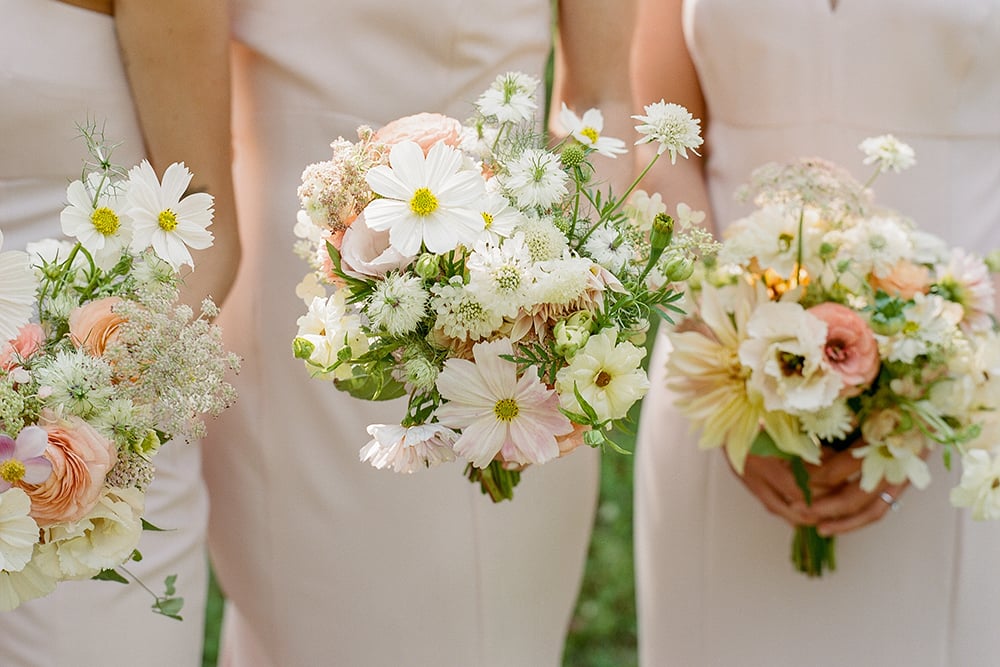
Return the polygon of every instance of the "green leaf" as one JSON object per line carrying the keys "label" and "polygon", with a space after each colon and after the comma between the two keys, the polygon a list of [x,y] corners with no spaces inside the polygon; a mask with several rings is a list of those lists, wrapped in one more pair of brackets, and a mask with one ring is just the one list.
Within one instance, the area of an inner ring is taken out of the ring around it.
{"label": "green leaf", "polygon": [[167,532],[167,530],[159,527],[155,525],[143,518],[141,521],[142,529],[155,532]]}
{"label": "green leaf", "polygon": [[388,376],[379,378],[372,375],[360,375],[344,380],[335,380],[334,383],[337,388],[357,398],[375,401],[390,400],[407,395],[405,385]]}
{"label": "green leaf", "polygon": [[107,581],[112,581],[124,584],[129,584],[129,581],[115,569],[106,569],[91,577],[92,580]]}
{"label": "green leaf", "polygon": [[162,615],[180,621],[184,619],[180,616],[180,612],[183,608],[184,598],[180,597],[171,597],[169,598],[158,598],[152,605],[153,611]]}
{"label": "green leaf", "polygon": [[172,574],[167,576],[166,575],[164,582],[165,596],[169,597],[173,596],[176,592],[176,588],[175,586],[177,578],[177,574]]}
{"label": "green leaf", "polygon": [[758,434],[751,446],[750,453],[759,456],[770,456],[790,460],[794,457],[778,448],[772,437],[765,430],[761,430]]}

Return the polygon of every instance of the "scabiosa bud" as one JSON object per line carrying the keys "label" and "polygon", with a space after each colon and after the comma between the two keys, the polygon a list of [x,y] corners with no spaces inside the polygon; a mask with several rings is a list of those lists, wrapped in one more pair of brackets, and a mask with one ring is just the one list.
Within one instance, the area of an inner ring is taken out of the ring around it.
{"label": "scabiosa bud", "polygon": [[422,356],[409,359],[404,363],[404,371],[407,381],[419,390],[427,390],[434,386],[440,370],[428,359]]}

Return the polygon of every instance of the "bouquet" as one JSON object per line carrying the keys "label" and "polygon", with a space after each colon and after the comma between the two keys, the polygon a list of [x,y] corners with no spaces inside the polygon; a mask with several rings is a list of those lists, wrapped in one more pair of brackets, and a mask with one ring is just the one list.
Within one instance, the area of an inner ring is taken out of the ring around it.
{"label": "bouquet", "polygon": [[[312,267],[298,290],[309,310],[299,321],[293,350],[313,375],[366,400],[408,397],[408,411],[400,424],[371,424],[360,458],[374,466],[407,473],[456,459],[466,461],[466,475],[495,501],[510,498],[523,466],[550,462],[581,444],[616,447],[606,433],[648,389],[640,344],[653,316],[667,313],[682,294],[670,285],[691,275],[694,258],[712,237],[696,229],[680,230],[649,196],[624,205],[635,184],[620,198],[599,189],[590,160],[595,156],[613,157],[626,152],[624,141],[602,135],[603,115],[594,108],[580,116],[564,106],[560,117],[570,136],[548,149],[535,125],[537,79],[514,72],[500,75],[476,103],[474,117],[465,123],[429,112],[399,119],[380,129],[358,128],[358,142],[336,139],[331,160],[306,167],[299,190],[298,249]],[[698,123],[683,107],[662,102],[646,107],[638,142],[655,142],[674,159],[701,144]]]}
{"label": "bouquet", "polygon": [[[696,315],[690,325],[670,333],[674,349],[668,361],[668,383],[678,394],[677,405],[701,430],[701,447],[724,446],[733,468],[741,474],[748,453],[787,457],[808,504],[811,500],[806,463],[820,465],[825,448],[847,449],[861,461],[860,488],[873,493],[885,482],[925,487],[931,479],[925,455],[940,448],[948,466],[955,452],[961,455],[964,475],[950,497],[954,505],[971,507],[975,518],[1000,518],[1000,463],[996,414],[1000,401],[1000,347],[992,316],[993,288],[987,262],[916,228],[907,218],[874,204],[870,189],[833,164],[814,159],[759,168],[742,194],[756,204],[753,213],[731,225],[715,261],[707,266],[695,295]],[[801,526],[793,539],[792,560],[797,568],[812,577],[835,567],[834,538],[820,536],[813,526]],[[913,149],[889,135],[865,140],[860,146],[878,173],[906,168],[914,162]]]}
{"label": "bouquet", "polygon": [[[147,161],[126,172],[110,164],[110,152],[91,132],[86,135],[96,159],[67,189],[68,205],[60,215],[62,230],[75,241],[49,239],[30,245],[27,251],[0,251],[0,361],[0,609],[9,610],[30,599],[47,595],[63,580],[95,578],[128,582],[126,562],[141,558],[136,547],[143,529],[157,529],[143,520],[144,492],[155,475],[154,456],[166,440],[199,438],[204,432],[203,413],[218,414],[236,395],[223,376],[239,362],[223,351],[219,330],[208,321],[217,311],[208,300],[197,317],[189,306],[177,305],[180,266],[193,264],[187,247],[205,248],[211,245],[212,197],[206,193],[182,196],[192,176],[181,163],[169,166],[161,183]],[[183,598],[174,596],[174,577],[167,578],[165,596],[155,596],[154,611],[178,618]]]}

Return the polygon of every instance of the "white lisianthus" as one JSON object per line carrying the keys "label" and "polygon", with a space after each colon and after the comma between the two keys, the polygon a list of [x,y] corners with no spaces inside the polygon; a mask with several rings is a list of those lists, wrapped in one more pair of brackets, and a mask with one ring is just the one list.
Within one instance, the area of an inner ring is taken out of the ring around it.
{"label": "white lisianthus", "polygon": [[[29,321],[34,308],[38,281],[31,267],[28,254],[20,251],[0,252],[0,344],[16,337],[19,329]],[[0,230],[0,250],[3,245],[3,234]]]}
{"label": "white lisianthus", "polygon": [[76,522],[57,524],[48,529],[47,542],[56,545],[61,569],[66,579],[87,579],[105,569],[116,567],[126,561],[137,546],[142,533],[141,519],[144,506],[144,493],[136,488],[105,488],[96,505],[87,516]]}
{"label": "white lisianthus", "polygon": [[759,305],[747,324],[747,339],[739,346],[739,361],[751,370],[748,386],[762,394],[766,409],[770,411],[782,411],[794,414],[813,412],[829,406],[836,400],[843,385],[842,377],[831,368],[825,357],[823,347],[827,334],[827,323],[805,311],[799,304],[792,302],[770,302]]}
{"label": "white lisianthus", "polygon": [[907,480],[919,489],[925,489],[930,482],[930,472],[927,464],[911,447],[888,444],[871,444],[852,450],[854,458],[862,458],[862,475],[859,487],[866,492],[874,491],[883,478],[891,484],[900,484]]}
{"label": "white lisianthus", "polygon": [[[298,329],[296,344],[301,340],[312,346],[311,352],[306,360],[309,365],[314,365],[319,368],[329,368],[338,362],[344,355],[354,359],[368,350],[369,342],[362,329],[359,316],[347,310],[345,290],[338,290],[328,298],[315,297],[310,304],[308,312],[297,320]],[[348,378],[353,374],[348,364],[342,364],[332,371],[333,377],[341,379]]]}
{"label": "white lisianthus", "polygon": [[971,508],[974,520],[991,520],[1000,519],[1000,455],[983,450],[973,449],[962,456],[962,474],[959,486],[951,490],[950,499],[954,506]]}
{"label": "white lisianthus", "polygon": [[130,207],[127,211],[133,222],[132,249],[139,252],[151,246],[156,255],[168,263],[176,270],[185,265],[194,266],[188,247],[197,250],[207,249],[213,242],[213,234],[206,229],[212,222],[213,210],[213,197],[209,194],[200,192],[184,195],[192,178],[191,172],[181,163],[173,163],[165,170],[161,184],[149,162],[145,161],[130,170],[127,198]]}
{"label": "white lisianthus", "polygon": [[587,109],[581,118],[563,103],[559,118],[563,128],[579,142],[604,156],[613,158],[620,154],[628,153],[624,141],[615,138],[602,136],[603,124],[603,116],[598,109]]}
{"label": "white lisianthus", "polygon": [[499,177],[503,186],[521,208],[538,208],[546,209],[558,203],[568,193],[567,184],[568,176],[561,168],[559,157],[547,150],[536,148],[528,148],[508,165],[508,173]]}
{"label": "white lisianthus", "polygon": [[459,435],[456,432],[440,424],[432,423],[406,427],[396,424],[372,424],[366,428],[372,439],[360,451],[360,461],[369,463],[377,469],[389,468],[398,473],[410,473],[456,459],[452,448]]}
{"label": "white lisianthus", "polygon": [[669,152],[671,163],[675,163],[678,154],[687,159],[687,149],[698,155],[697,149],[703,142],[700,132],[700,120],[694,118],[686,108],[680,105],[662,101],[643,107],[647,115],[636,115],[631,117],[641,122],[635,129],[644,136],[635,144],[658,142],[658,154]]}
{"label": "white lisianthus", "polygon": [[19,606],[21,602],[42,597],[53,592],[62,577],[55,545],[38,544],[30,561],[19,571],[0,570],[0,611],[9,611]]}
{"label": "white lisianthus", "polygon": [[538,79],[520,72],[508,72],[497,77],[488,89],[477,99],[476,106],[482,115],[489,117],[495,117],[499,123],[529,121],[533,119],[537,106],[535,99],[535,93],[541,83]]}
{"label": "white lisianthus", "polygon": [[109,269],[119,260],[124,250],[128,248],[132,238],[131,219],[124,212],[126,204],[120,185],[101,181],[107,178],[95,172],[89,175],[86,183],[78,179],[70,183],[67,189],[67,199],[69,203],[60,214],[61,229],[65,235],[78,239],[100,268]]}
{"label": "white lisianthus", "polygon": [[859,148],[865,155],[864,164],[876,164],[879,171],[883,172],[891,170],[898,173],[913,166],[916,162],[914,149],[890,134],[880,136],[867,138],[860,143]]}
{"label": "white lisianthus", "polygon": [[400,336],[414,331],[427,312],[426,307],[429,296],[420,278],[414,275],[403,275],[394,272],[378,283],[367,305],[365,311],[375,327],[384,330],[393,336]]}
{"label": "white lisianthus", "polygon": [[563,409],[582,414],[582,409],[574,392],[574,388],[595,411],[600,422],[624,418],[633,404],[645,395],[649,387],[649,380],[640,366],[646,351],[628,342],[617,343],[618,332],[614,329],[607,328],[589,338],[584,346],[571,359],[569,364],[557,372],[555,385]]}

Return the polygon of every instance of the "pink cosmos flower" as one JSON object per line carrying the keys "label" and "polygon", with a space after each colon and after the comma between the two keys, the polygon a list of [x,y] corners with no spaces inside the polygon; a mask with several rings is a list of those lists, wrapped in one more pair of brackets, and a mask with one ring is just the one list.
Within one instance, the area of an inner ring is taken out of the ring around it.
{"label": "pink cosmos flower", "polygon": [[17,337],[0,347],[0,368],[8,372],[19,366],[21,361],[29,358],[39,350],[44,340],[44,331],[38,323],[26,323],[18,332]]}
{"label": "pink cosmos flower", "polygon": [[42,428],[35,426],[29,426],[21,430],[16,440],[5,434],[0,434],[0,492],[6,491],[14,485],[29,484],[36,485],[45,482],[52,473],[52,463],[43,456],[48,444],[48,436]]}
{"label": "pink cosmos flower", "polygon": [[863,392],[877,377],[880,366],[880,360],[877,342],[868,324],[853,310],[840,304],[827,302],[808,309],[808,313],[827,323],[827,338],[823,348],[827,362],[843,379],[844,385],[840,392],[841,397],[855,396]]}
{"label": "pink cosmos flower", "polygon": [[366,428],[372,439],[360,452],[361,461],[368,461],[377,469],[390,468],[395,472],[408,473],[456,459],[452,446],[458,435],[454,431],[439,424],[420,424],[409,428],[396,424],[372,424]]}
{"label": "pink cosmos flower", "polygon": [[515,364],[500,357],[513,354],[511,340],[504,338],[496,341],[478,343],[473,348],[474,361],[452,358],[447,361],[437,380],[438,390],[447,403],[438,408],[436,416],[443,425],[462,430],[462,434],[454,445],[455,452],[480,468],[486,467],[498,454],[506,463],[527,464],[540,464],[560,456],[560,448],[555,437],[571,433],[574,425],[559,410],[559,396],[539,380],[536,367],[529,367],[519,378]]}

